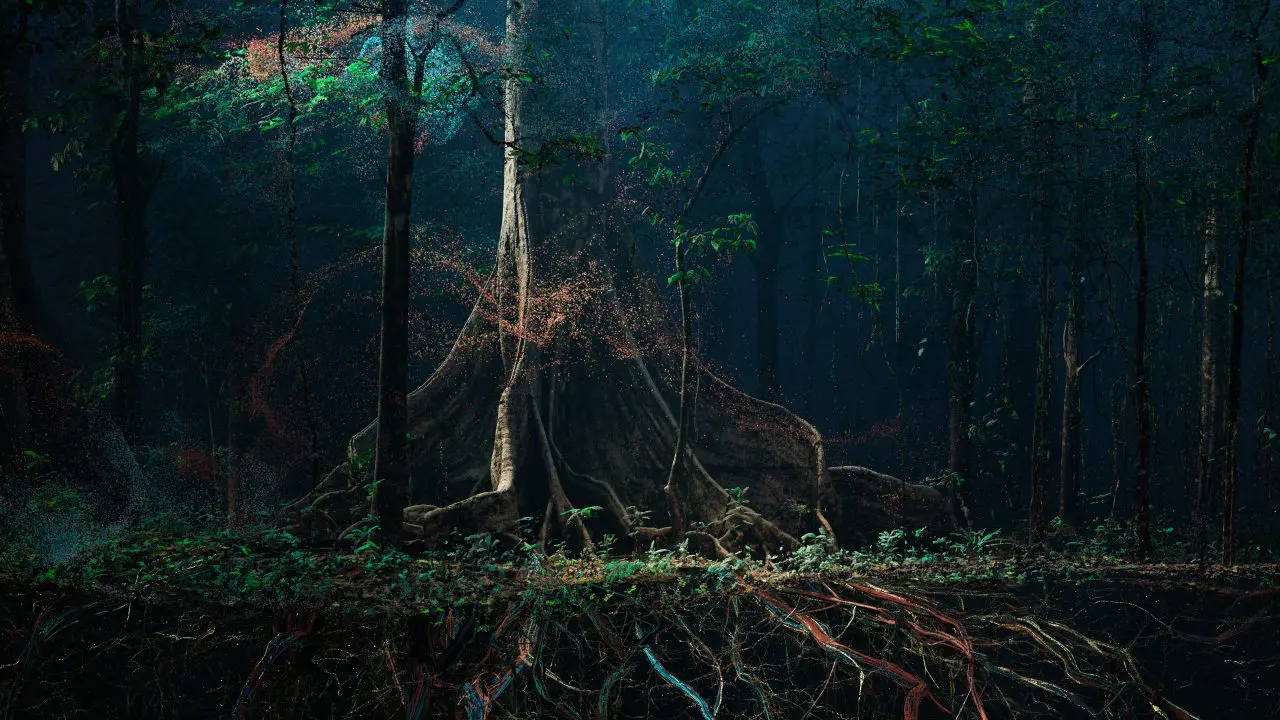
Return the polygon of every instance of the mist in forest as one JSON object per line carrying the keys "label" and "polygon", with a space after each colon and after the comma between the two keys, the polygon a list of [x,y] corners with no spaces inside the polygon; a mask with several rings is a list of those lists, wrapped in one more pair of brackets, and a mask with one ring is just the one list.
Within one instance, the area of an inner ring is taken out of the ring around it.
{"label": "mist in forest", "polygon": [[[74,575],[77,589],[117,577],[113,570],[176,543],[239,550],[282,582],[298,552],[318,555],[306,573],[351,556],[369,578],[409,562],[493,569],[605,562],[604,578],[628,577],[700,558],[723,577],[888,567],[899,591],[815,584],[800,599],[761,581],[759,619],[816,642],[815,654],[850,666],[842,690],[798,690],[773,704],[773,680],[822,683],[822,671],[717,660],[717,695],[703,661],[746,638],[675,613],[651,621],[595,606],[558,626],[515,600],[501,622],[456,578],[421,614],[449,630],[441,639],[415,625],[389,688],[423,674],[395,712],[444,713],[428,707],[426,687],[455,693],[469,718],[580,715],[573,702],[606,704],[639,662],[690,717],[735,711],[723,675],[731,668],[759,717],[801,717],[785,705],[861,713],[843,693],[876,675],[903,695],[892,716],[986,717],[989,685],[1049,694],[1071,711],[997,692],[1013,716],[1205,718],[1232,712],[1278,713],[1261,650],[1238,639],[1275,637],[1274,568],[1280,550],[1280,8],[1272,0],[11,0],[0,4],[0,577],[25,593]],[[1026,617],[1071,615],[1115,644],[967,614],[975,637],[921,597],[920,582],[1101,583],[1049,597]],[[944,691],[901,663],[836,634],[821,612],[872,602],[883,624],[912,629],[912,643],[955,648],[968,679]],[[560,640],[597,633],[623,671],[593,679],[591,700],[552,700],[538,678]],[[220,712],[330,716],[298,704],[253,704],[276,655],[299,651],[319,629],[288,620],[256,667],[247,655]],[[441,681],[469,653],[452,645],[526,623],[506,680]],[[15,622],[11,684],[0,718],[36,711],[21,689],[34,639],[71,625]],[[1150,613],[1170,632],[1148,645],[1127,640],[1143,620],[1118,607],[1147,587]],[[184,689],[162,692],[120,715],[177,712]],[[1209,659],[1197,680],[1166,658],[1201,651]],[[974,659],[982,637],[1029,663]],[[1174,628],[1162,613],[1187,602],[1200,625]],[[1223,697],[1190,701],[1166,688],[1223,687]],[[197,581],[242,590],[246,569]],[[1061,680],[1027,680],[1048,665],[1067,668]],[[614,712],[652,712],[614,694]],[[1149,660],[1162,668],[1139,683],[1136,668]]]}

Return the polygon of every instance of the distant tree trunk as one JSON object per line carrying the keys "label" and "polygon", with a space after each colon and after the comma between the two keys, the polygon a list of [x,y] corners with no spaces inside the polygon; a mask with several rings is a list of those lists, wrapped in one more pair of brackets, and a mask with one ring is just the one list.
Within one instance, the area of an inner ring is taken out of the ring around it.
{"label": "distant tree trunk", "polygon": [[145,223],[146,206],[149,188],[143,177],[143,168],[139,148],[139,135],[143,78],[138,57],[137,0],[115,0],[115,22],[121,48],[121,64],[124,87],[124,104],[122,117],[111,144],[111,164],[116,193],[119,228],[119,250],[117,280],[116,355],[114,363],[114,385],[116,418],[127,440],[136,441],[139,436],[142,354],[142,310],[144,289],[144,268],[148,250]]}
{"label": "distant tree trunk", "polygon": [[1134,482],[1136,549],[1140,557],[1146,558],[1150,552],[1149,494],[1151,437],[1150,380],[1148,358],[1148,305],[1150,281],[1147,216],[1147,190],[1144,143],[1146,131],[1145,119],[1151,75],[1150,58],[1154,43],[1153,31],[1150,26],[1148,4],[1141,1],[1138,34],[1140,69],[1139,106],[1133,160],[1135,179],[1135,214],[1134,235],[1138,265],[1134,367],[1135,378],[1134,387],[1138,449],[1137,467]]}
{"label": "distant tree trunk", "polygon": [[[1136,322],[1134,363],[1135,381],[1135,410],[1137,426],[1138,455],[1134,486],[1135,510],[1135,526],[1138,554],[1145,559],[1150,550],[1149,503],[1150,452],[1150,387],[1147,355],[1149,274],[1148,243],[1146,221],[1145,182],[1140,179],[1138,183],[1137,220],[1135,227],[1135,236],[1139,266],[1136,299]],[[1143,162],[1138,160],[1135,168],[1141,177]]]}
{"label": "distant tree trunk", "polygon": [[[1058,513],[1064,522],[1074,525],[1079,521],[1079,502],[1081,459],[1081,378],[1084,365],[1080,360],[1079,345],[1080,326],[1083,316],[1080,297],[1084,271],[1083,250],[1078,239],[1069,250],[1072,256],[1070,277],[1067,286],[1067,306],[1064,320],[1062,353],[1064,373],[1062,407],[1060,474]],[[1082,228],[1078,226],[1072,233],[1082,232]]]}
{"label": "distant tree trunk", "polygon": [[1050,466],[1051,460],[1052,333],[1054,314],[1052,249],[1050,204],[1052,199],[1050,179],[1054,131],[1051,122],[1045,78],[1030,74],[1024,86],[1021,102],[1029,124],[1024,144],[1030,172],[1028,180],[1031,186],[1029,236],[1038,258],[1036,289],[1037,304],[1035,383],[1031,427],[1030,457],[1031,465],[1031,490],[1028,511],[1029,541],[1034,544],[1042,540],[1048,525],[1051,489],[1054,483]]}
{"label": "distant tree trunk", "polygon": [[1060,475],[1058,513],[1064,522],[1074,525],[1080,520],[1080,491],[1082,458],[1081,377],[1085,366],[1092,358],[1080,361],[1080,333],[1084,318],[1082,294],[1087,272],[1084,235],[1088,223],[1087,198],[1083,160],[1084,148],[1077,144],[1074,152],[1076,156],[1075,179],[1075,196],[1073,200],[1073,222],[1070,234],[1069,253],[1069,275],[1067,285],[1067,303],[1063,333],[1063,355],[1064,375],[1062,409]]}
{"label": "distant tree trunk", "polygon": [[[1268,292],[1266,311],[1266,348],[1264,354],[1264,375],[1266,379],[1262,401],[1264,422],[1261,429],[1259,472],[1265,495],[1264,508],[1274,509],[1275,494],[1280,466],[1277,462],[1277,439],[1275,435],[1276,421],[1276,395],[1277,373],[1275,350],[1275,292]],[[1264,281],[1267,288],[1274,288],[1272,272],[1268,267]]]}
{"label": "distant tree trunk", "polygon": [[953,234],[955,242],[949,346],[948,435],[948,467],[953,479],[953,509],[959,522],[966,527],[970,527],[968,492],[958,489],[962,483],[973,481],[973,449],[970,435],[976,378],[975,346],[977,271],[977,249],[976,212],[972,187],[968,187],[957,216],[964,226]]}
{"label": "distant tree trunk", "polygon": [[1261,100],[1268,73],[1268,63],[1262,56],[1257,34],[1270,8],[1270,3],[1264,3],[1262,16],[1252,30],[1252,58],[1254,66],[1254,90],[1253,101],[1246,116],[1247,130],[1241,185],[1235,271],[1231,309],[1231,331],[1227,375],[1227,405],[1224,430],[1225,440],[1225,463],[1222,494],[1223,523],[1222,528],[1222,560],[1224,565],[1234,564],[1235,555],[1236,493],[1239,475],[1239,419],[1241,400],[1241,368],[1243,353],[1244,319],[1244,293],[1248,251],[1253,228],[1253,176],[1261,127],[1262,111]]}
{"label": "distant tree trunk", "polygon": [[779,330],[777,289],[781,246],[785,241],[786,233],[774,203],[763,160],[759,125],[754,123],[743,131],[742,148],[748,195],[760,233],[760,238],[755,256],[756,286],[757,369],[760,398],[778,403],[781,399],[779,371]]}
{"label": "distant tree trunk", "polygon": [[407,449],[408,418],[406,400],[408,389],[408,321],[410,262],[411,199],[413,166],[414,117],[407,81],[407,20],[408,0],[384,0],[382,22],[382,55],[381,78],[388,85],[386,103],[388,142],[383,250],[378,416],[373,507],[383,536],[393,542],[400,537],[404,510],[408,504],[410,482]]}
{"label": "distant tree trunk", "polygon": [[[34,284],[30,275],[25,233],[26,167],[26,140],[21,124],[27,112],[29,89],[30,55],[23,43],[26,31],[28,12],[25,6],[20,6],[11,33],[4,33],[0,50],[0,333],[30,334],[34,324]],[[25,357],[17,343],[9,341],[9,348],[0,346],[0,413],[0,467],[20,460],[22,451],[30,447],[30,424]]]}
{"label": "distant tree trunk", "polygon": [[1120,499],[1127,462],[1127,449],[1123,441],[1127,400],[1131,394],[1124,386],[1123,380],[1117,380],[1112,387],[1110,424],[1111,444],[1110,452],[1111,472],[1111,482],[1108,517],[1113,520],[1117,519],[1120,506]]}
{"label": "distant tree trunk", "polygon": [[1050,477],[1050,404],[1052,389],[1052,363],[1051,359],[1053,316],[1053,302],[1051,276],[1052,266],[1051,244],[1047,219],[1047,189],[1042,185],[1039,190],[1038,212],[1033,223],[1039,251],[1037,290],[1037,304],[1039,319],[1037,331],[1035,401],[1032,423],[1031,459],[1032,463],[1032,488],[1029,515],[1030,537],[1033,543],[1042,539],[1048,524]]}
{"label": "distant tree trunk", "polygon": [[1210,511],[1210,490],[1218,471],[1219,434],[1222,403],[1222,388],[1220,371],[1221,357],[1221,305],[1223,298],[1220,276],[1221,267],[1217,218],[1216,196],[1210,195],[1204,230],[1204,257],[1198,428],[1198,463],[1196,479],[1196,493],[1192,517],[1197,550],[1202,560],[1206,558],[1206,518]]}

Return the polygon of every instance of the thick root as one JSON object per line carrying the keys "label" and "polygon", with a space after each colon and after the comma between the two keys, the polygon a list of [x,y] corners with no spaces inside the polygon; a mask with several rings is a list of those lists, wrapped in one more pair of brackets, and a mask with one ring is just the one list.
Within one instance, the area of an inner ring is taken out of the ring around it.
{"label": "thick root", "polygon": [[431,546],[437,545],[450,535],[459,531],[465,534],[518,535],[518,521],[516,497],[509,491],[487,491],[469,497],[444,507],[425,505],[411,506],[404,511],[406,535],[410,538]]}

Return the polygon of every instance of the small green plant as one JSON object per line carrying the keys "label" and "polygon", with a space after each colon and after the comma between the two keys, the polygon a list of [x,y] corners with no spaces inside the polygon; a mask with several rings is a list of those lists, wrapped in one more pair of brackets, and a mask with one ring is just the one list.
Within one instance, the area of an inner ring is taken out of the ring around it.
{"label": "small green plant", "polygon": [[956,538],[950,545],[950,549],[955,553],[973,558],[989,555],[993,540],[999,536],[1001,531],[999,529],[985,533],[981,531],[966,531],[958,534]]}
{"label": "small green plant", "polygon": [[877,538],[876,545],[876,550],[885,555],[900,553],[905,548],[905,543],[906,531],[900,528],[880,532]]}
{"label": "small green plant", "polygon": [[28,476],[37,479],[43,478],[49,476],[53,471],[52,461],[49,457],[37,451],[28,449],[22,452],[23,468]]}
{"label": "small green plant", "polygon": [[784,568],[801,572],[820,572],[838,565],[847,560],[848,554],[842,550],[832,548],[832,542],[821,529],[818,533],[806,533],[800,539],[800,544],[791,555],[784,559],[781,564]]}
{"label": "small green plant", "polygon": [[570,508],[562,512],[561,515],[567,521],[579,520],[579,522],[587,520],[593,517],[604,508],[600,506],[587,506],[580,508]]}
{"label": "small green plant", "polygon": [[90,280],[80,282],[77,294],[83,304],[87,313],[93,313],[112,304],[117,293],[117,286],[114,278],[108,275],[99,275]]}

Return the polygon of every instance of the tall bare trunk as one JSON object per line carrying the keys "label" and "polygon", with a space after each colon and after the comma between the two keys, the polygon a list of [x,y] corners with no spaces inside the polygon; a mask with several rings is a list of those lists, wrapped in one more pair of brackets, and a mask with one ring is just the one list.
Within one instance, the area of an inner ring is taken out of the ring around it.
{"label": "tall bare trunk", "polygon": [[1223,565],[1234,564],[1235,551],[1236,494],[1239,476],[1239,419],[1241,400],[1241,368],[1243,353],[1244,319],[1244,293],[1248,251],[1253,230],[1253,183],[1262,119],[1262,100],[1268,77],[1270,61],[1263,56],[1259,35],[1272,6],[1271,2],[1263,0],[1259,16],[1251,26],[1249,38],[1253,73],[1252,101],[1246,116],[1247,132],[1244,153],[1239,210],[1240,218],[1237,237],[1236,263],[1231,310],[1231,332],[1227,374],[1227,406],[1224,429],[1224,460],[1226,465],[1223,483],[1222,502],[1223,513],[1222,540]]}
{"label": "tall bare trunk", "polygon": [[1052,257],[1049,233],[1047,188],[1041,182],[1033,226],[1039,252],[1037,279],[1037,307],[1039,316],[1036,349],[1036,376],[1031,449],[1032,456],[1031,501],[1029,511],[1030,538],[1034,542],[1043,538],[1048,523],[1049,499],[1051,483],[1050,404],[1052,389],[1052,366],[1051,355],[1053,318]]}
{"label": "tall bare trunk", "polygon": [[976,327],[977,253],[976,208],[971,185],[960,205],[962,211],[956,214],[962,224],[953,234],[955,242],[949,345],[948,436],[948,468],[953,479],[953,509],[959,522],[967,527],[971,522],[965,491],[959,486],[973,480],[973,449],[970,435],[976,378],[975,343]]}
{"label": "tall bare trunk", "polygon": [[382,26],[382,51],[381,78],[387,87],[386,107],[388,139],[383,251],[377,447],[375,459],[375,487],[373,504],[382,534],[393,541],[400,537],[404,509],[408,503],[410,487],[407,447],[408,339],[411,209],[412,194],[414,116],[407,78],[407,0],[384,0]]}
{"label": "tall bare trunk", "polygon": [[[1067,287],[1067,306],[1064,321],[1062,348],[1064,378],[1063,382],[1060,473],[1058,513],[1064,522],[1074,525],[1079,521],[1079,499],[1081,464],[1081,378],[1084,364],[1080,361],[1079,342],[1080,327],[1083,315],[1080,295],[1084,269],[1081,259],[1083,252],[1077,240],[1070,249],[1072,255],[1071,274]],[[1072,232],[1082,232],[1081,227]]]}
{"label": "tall bare trunk", "polygon": [[[1267,380],[1263,389],[1262,399],[1264,424],[1262,426],[1263,436],[1260,441],[1259,477],[1264,489],[1265,500],[1264,508],[1273,508],[1280,472],[1280,451],[1275,434],[1276,420],[1276,402],[1277,368],[1275,352],[1276,326],[1274,293],[1269,293],[1267,297],[1266,314],[1266,343],[1264,355],[1264,376]],[[1264,281],[1267,288],[1274,288],[1272,270],[1268,268]]]}
{"label": "tall bare trunk", "polygon": [[1070,233],[1066,312],[1064,322],[1062,351],[1064,371],[1062,410],[1060,474],[1058,512],[1063,521],[1073,525],[1080,520],[1080,494],[1082,455],[1081,381],[1084,367],[1092,358],[1080,361],[1080,333],[1084,318],[1082,294],[1087,273],[1085,233],[1088,224],[1087,193],[1084,172],[1084,147],[1076,145],[1075,196],[1073,200],[1073,221]]}
{"label": "tall bare trunk", "polygon": [[1216,194],[1210,194],[1204,228],[1204,256],[1198,427],[1198,463],[1196,479],[1196,495],[1193,507],[1193,526],[1195,530],[1197,550],[1202,561],[1207,555],[1205,546],[1207,517],[1210,512],[1210,490],[1218,471],[1219,434],[1222,403],[1221,362],[1221,306],[1223,298],[1220,276],[1221,266],[1216,201]]}
{"label": "tall bare trunk", "polygon": [[1151,71],[1151,55],[1154,45],[1154,35],[1150,23],[1148,3],[1144,1],[1139,3],[1139,20],[1138,35],[1140,71],[1139,104],[1132,161],[1135,175],[1135,213],[1134,236],[1137,254],[1138,274],[1136,293],[1136,321],[1134,363],[1134,387],[1138,450],[1137,467],[1134,480],[1135,526],[1137,551],[1140,557],[1147,557],[1150,552],[1149,492],[1151,439],[1150,376],[1148,358],[1148,307],[1150,280],[1147,215],[1148,195],[1144,145],[1146,132],[1145,116],[1148,107]]}
{"label": "tall bare trunk", "polygon": [[[1137,466],[1134,483],[1135,527],[1138,554],[1143,558],[1150,554],[1149,495],[1150,470],[1151,426],[1149,363],[1147,359],[1148,339],[1148,316],[1149,272],[1148,243],[1146,221],[1145,182],[1138,180],[1139,201],[1135,235],[1139,267],[1136,296],[1136,323],[1134,365],[1135,381],[1134,385],[1138,448],[1137,453]],[[1139,160],[1135,164],[1135,168],[1141,177],[1143,163]]]}
{"label": "tall bare trunk", "polygon": [[[30,275],[25,232],[26,171],[26,135],[22,131],[22,122],[27,112],[29,89],[30,55],[24,45],[28,15],[25,6],[20,6],[11,32],[0,36],[0,139],[0,332],[31,333],[34,325],[34,283]],[[31,446],[25,359],[14,347],[13,354],[5,358],[9,367],[0,374],[0,468],[19,461],[22,451]]]}

